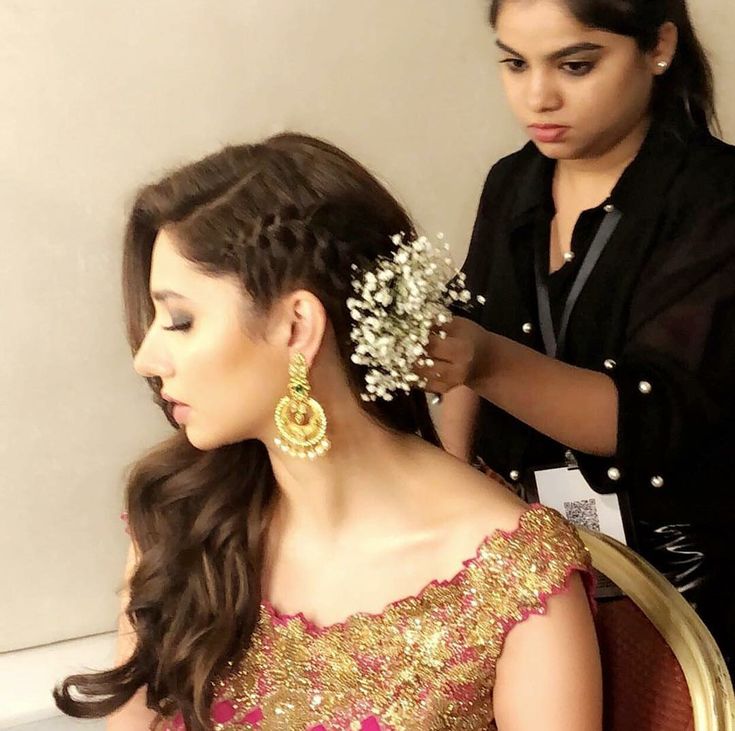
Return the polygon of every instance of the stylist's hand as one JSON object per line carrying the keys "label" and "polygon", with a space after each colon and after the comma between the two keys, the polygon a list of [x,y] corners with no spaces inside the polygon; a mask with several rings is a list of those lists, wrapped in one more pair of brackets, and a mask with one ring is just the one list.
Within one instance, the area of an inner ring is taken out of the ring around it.
{"label": "stylist's hand", "polygon": [[448,324],[443,326],[441,331],[432,334],[427,348],[428,358],[427,365],[416,370],[416,373],[427,381],[425,390],[431,393],[442,394],[457,386],[464,385],[471,388],[481,374],[484,351],[487,342],[488,334],[481,326],[468,319],[456,317]]}

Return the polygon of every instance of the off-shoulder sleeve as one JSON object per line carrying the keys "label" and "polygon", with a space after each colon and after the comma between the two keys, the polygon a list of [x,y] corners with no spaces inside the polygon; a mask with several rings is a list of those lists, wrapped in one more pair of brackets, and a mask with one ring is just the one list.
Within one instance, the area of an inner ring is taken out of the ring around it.
{"label": "off-shoulder sleeve", "polygon": [[577,572],[583,580],[591,607],[594,612],[594,581],[590,555],[574,527],[553,509],[535,504],[522,515],[517,529],[509,533],[501,532],[482,548],[481,559],[476,569],[482,573],[475,579],[484,609],[502,629],[501,638],[505,637],[511,629],[531,616],[545,614],[551,598],[565,592],[573,575]]}

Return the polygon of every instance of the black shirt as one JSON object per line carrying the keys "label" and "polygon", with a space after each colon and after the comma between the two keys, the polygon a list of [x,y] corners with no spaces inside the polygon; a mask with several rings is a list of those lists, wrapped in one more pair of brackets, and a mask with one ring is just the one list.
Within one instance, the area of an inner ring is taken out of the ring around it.
{"label": "black shirt", "polygon": [[[661,524],[679,521],[725,526],[732,521],[735,498],[735,307],[735,149],[703,131],[688,130],[682,125],[653,125],[634,161],[628,166],[606,202],[582,213],[573,232],[572,249],[576,257],[547,278],[552,314],[557,325],[573,279],[610,203],[623,215],[572,310],[565,347],[556,357],[573,365],[606,373],[615,381],[619,394],[618,450],[611,459],[575,452],[582,474],[597,492],[627,492],[635,520]],[[484,327],[542,352],[534,273],[534,250],[541,246],[548,256],[550,223],[554,213],[551,185],[555,164],[531,144],[496,163],[486,179],[465,267],[469,289],[487,300],[472,316]],[[565,446],[552,441],[487,401],[482,402],[476,435],[476,451],[489,466],[507,478],[524,478],[532,469],[564,461]]]}

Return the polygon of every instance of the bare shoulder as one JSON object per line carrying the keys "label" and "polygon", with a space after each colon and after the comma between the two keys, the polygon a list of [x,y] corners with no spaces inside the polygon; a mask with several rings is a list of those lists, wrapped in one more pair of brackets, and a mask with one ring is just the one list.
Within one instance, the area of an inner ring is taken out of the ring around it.
{"label": "bare shoulder", "polygon": [[431,499],[432,510],[443,516],[446,525],[456,527],[457,531],[471,542],[471,535],[477,541],[498,530],[509,531],[516,529],[522,514],[527,511],[529,506],[510,491],[507,487],[455,457],[439,450],[433,450],[426,457],[426,487]]}

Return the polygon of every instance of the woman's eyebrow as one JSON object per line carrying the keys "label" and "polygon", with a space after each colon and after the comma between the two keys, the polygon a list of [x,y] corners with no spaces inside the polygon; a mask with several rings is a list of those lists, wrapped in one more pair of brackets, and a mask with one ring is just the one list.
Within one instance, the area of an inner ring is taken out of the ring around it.
{"label": "woman's eyebrow", "polygon": [[[555,61],[568,56],[574,55],[581,52],[601,50],[604,47],[596,43],[584,42],[568,46],[553,52],[547,55],[546,59],[550,61]],[[496,40],[496,45],[502,50],[512,55],[522,58],[522,54],[505,44],[500,40]]]}
{"label": "woman's eyebrow", "polygon": [[589,51],[595,51],[600,50],[604,47],[601,45],[589,42],[574,44],[561,49],[547,56],[547,59],[553,61],[582,52]]}
{"label": "woman's eyebrow", "polygon": [[157,290],[151,292],[151,296],[154,301],[165,302],[169,299],[175,299],[188,300],[188,298],[183,295],[176,292],[172,290],[167,289],[165,290]]}

